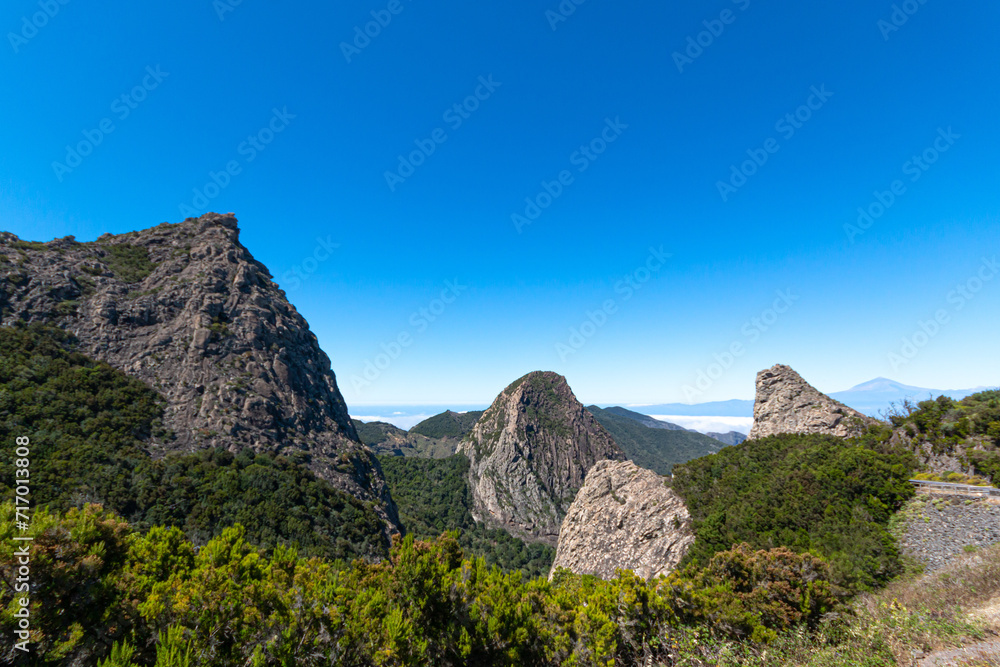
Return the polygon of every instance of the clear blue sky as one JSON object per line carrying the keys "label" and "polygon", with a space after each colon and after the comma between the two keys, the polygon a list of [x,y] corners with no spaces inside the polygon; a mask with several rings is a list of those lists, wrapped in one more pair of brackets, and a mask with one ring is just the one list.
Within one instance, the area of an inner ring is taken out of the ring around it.
{"label": "clear blue sky", "polygon": [[[1000,6],[985,0],[911,0],[913,15],[892,17],[893,2],[806,3],[720,0],[691,4],[590,0],[556,21],[559,3],[354,1],[333,4],[211,1],[90,4],[71,0],[49,18],[37,1],[11,0],[1,14],[0,227],[36,241],[72,234],[83,241],[212,210],[238,214],[244,244],[266,265],[320,337],[349,404],[485,402],[527,370],[550,369],[566,375],[580,399],[590,402],[700,401],[751,397],[756,370],[788,362],[822,390],[837,391],[879,375],[927,387],[956,388],[1000,383],[1000,282],[982,262],[1000,253],[1000,42],[996,38]],[[860,234],[845,229],[898,179],[896,200]],[[560,193],[530,225],[512,222],[544,188]],[[102,127],[114,127],[80,162],[66,152]],[[768,158],[744,183],[730,172],[753,155]],[[411,337],[396,359],[378,358],[382,347],[403,333]],[[411,173],[397,158],[418,148],[435,147]],[[344,52],[373,15],[388,24]],[[606,322],[570,336],[611,299]],[[744,345],[727,370],[710,365],[735,343]],[[778,290],[792,290],[786,313],[769,313]],[[929,337],[918,326],[941,310],[946,321]],[[622,278],[646,279],[646,263],[660,268],[630,294]],[[452,303],[435,302],[451,280],[459,293]],[[199,200],[212,171],[225,185]],[[362,386],[366,361],[384,366]],[[699,372],[715,374],[694,395]],[[926,150],[934,164],[910,162]],[[292,269],[312,271],[295,285]],[[440,311],[431,323],[419,309]]]}

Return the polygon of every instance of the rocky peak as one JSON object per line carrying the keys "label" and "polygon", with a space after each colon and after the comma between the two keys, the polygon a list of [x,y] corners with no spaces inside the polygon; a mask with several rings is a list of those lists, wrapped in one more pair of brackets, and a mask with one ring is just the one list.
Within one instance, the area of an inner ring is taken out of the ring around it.
{"label": "rocky peak", "polygon": [[591,467],[603,459],[624,460],[625,455],[606,431],[575,397],[564,377],[555,373],[537,371],[524,376],[505,388],[485,412],[459,446],[459,453],[465,454],[471,461],[469,476],[474,518],[500,526],[523,538],[555,545],[562,520]]}
{"label": "rocky peak", "polygon": [[689,513],[682,499],[671,489],[666,486],[664,478],[631,462],[600,461],[593,466],[564,519],[559,536],[557,551],[552,570],[563,567],[579,574],[592,574],[605,579],[614,578],[616,569],[631,569],[636,575],[650,579],[675,569],[694,540]]}
{"label": "rocky peak", "polygon": [[749,435],[750,440],[780,433],[818,433],[846,437],[859,433],[872,419],[816,390],[789,366],[778,364],[757,374],[753,426]]}
{"label": "rocky peak", "polygon": [[104,234],[93,242],[81,243],[70,237],[46,243],[26,242],[9,233],[0,238],[0,324],[16,320],[52,322],[76,335],[84,352],[147,382],[166,399],[164,425],[171,435],[149,443],[152,455],[218,446],[297,455],[320,476],[360,498],[373,501],[393,526],[399,522],[376,458],[360,442],[328,359],[302,316],[293,308],[266,268],[240,242],[236,216],[212,214],[120,235]]}

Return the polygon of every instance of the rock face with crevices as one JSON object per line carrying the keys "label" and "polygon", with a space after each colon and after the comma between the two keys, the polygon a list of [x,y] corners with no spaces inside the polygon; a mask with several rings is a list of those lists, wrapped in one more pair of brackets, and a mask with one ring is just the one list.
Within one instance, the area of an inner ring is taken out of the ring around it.
{"label": "rock face with crevices", "polygon": [[753,425],[748,439],[760,438],[782,433],[817,433],[845,437],[849,437],[862,431],[866,425],[874,420],[816,390],[789,366],[778,364],[757,374]]}
{"label": "rock face with crevices", "polygon": [[609,434],[577,399],[562,376],[552,372],[533,372],[512,383],[499,395],[460,444],[457,452],[467,456],[471,462],[469,476],[473,517],[505,529],[523,539],[555,545],[563,518],[592,465],[604,459],[625,460],[625,455]]}
{"label": "rock face with crevices", "polygon": [[85,353],[148,383],[165,398],[164,426],[171,435],[149,441],[152,456],[221,446],[233,451],[249,448],[257,452],[294,454],[322,478],[361,499],[371,501],[394,530],[400,522],[376,457],[360,442],[328,359],[302,316],[296,311],[266,269],[240,242],[236,217],[211,213],[178,223],[117,235],[106,234],[87,244],[68,237],[47,243],[26,242],[9,233],[0,233],[0,323],[17,321],[53,323],[75,334]]}
{"label": "rock face with crevices", "polygon": [[629,461],[619,462],[606,460],[594,464],[563,521],[552,571],[562,567],[579,574],[591,574],[606,579],[614,577],[617,569],[632,570],[636,575],[649,579],[669,572],[676,568],[694,540],[688,511],[682,499],[664,483],[664,478]]}

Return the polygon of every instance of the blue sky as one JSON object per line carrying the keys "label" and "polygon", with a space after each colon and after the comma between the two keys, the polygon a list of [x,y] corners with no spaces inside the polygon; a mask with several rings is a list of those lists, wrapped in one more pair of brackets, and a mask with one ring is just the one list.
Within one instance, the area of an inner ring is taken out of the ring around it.
{"label": "blue sky", "polygon": [[[352,0],[325,6],[295,2],[108,3],[99,10],[77,0],[13,0],[1,14],[0,227],[36,241],[70,234],[88,240],[212,210],[238,214],[244,244],[267,266],[318,335],[349,404],[489,402],[504,385],[531,369],[558,370],[586,402],[691,402],[752,397],[755,371],[779,362],[790,364],[821,390],[836,391],[880,375],[918,386],[958,388],[999,383],[1000,280],[993,279],[1000,227],[1000,43],[994,38],[1000,7],[984,0],[884,2],[805,3],[720,0],[693,4],[594,1],[529,3]],[[874,214],[858,228],[859,206]]]}

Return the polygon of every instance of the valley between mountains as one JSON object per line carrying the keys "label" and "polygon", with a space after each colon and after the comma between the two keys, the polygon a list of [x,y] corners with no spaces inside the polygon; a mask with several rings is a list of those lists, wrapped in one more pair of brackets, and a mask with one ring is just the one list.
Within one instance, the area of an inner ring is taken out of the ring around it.
{"label": "valley between mountains", "polygon": [[[906,403],[878,420],[819,392],[790,367],[778,364],[757,373],[752,432],[705,435],[622,407],[584,406],[563,376],[547,370],[516,369],[485,411],[440,413],[409,429],[350,418],[331,361],[270,273],[241,243],[234,215],[211,214],[84,243],[68,237],[41,244],[0,232],[0,442],[31,439],[31,586],[24,596],[13,586],[19,568],[13,538],[17,458],[13,445],[0,450],[3,524],[0,528],[0,627],[14,638],[28,608],[34,665],[507,665],[902,664],[932,650],[984,641],[1000,629],[1000,620],[983,611],[1000,602],[1000,497],[988,494],[1000,481],[1000,391]],[[915,479],[967,484],[960,495],[914,487]],[[0,662],[12,665],[20,657],[14,644],[0,646]]]}

